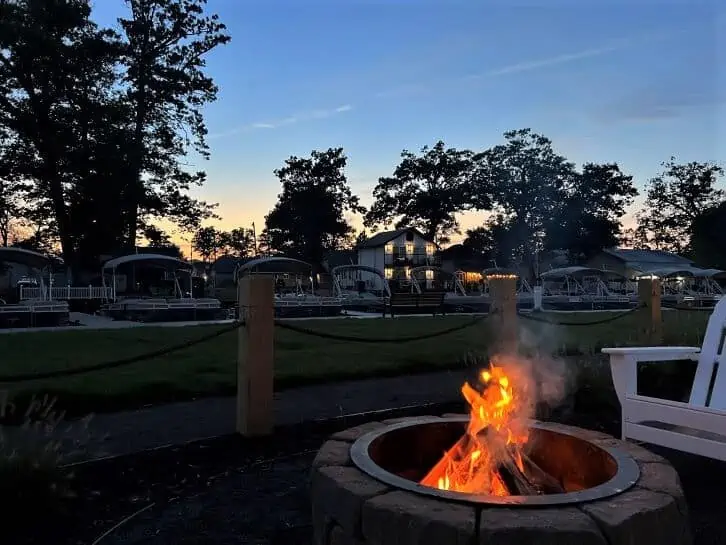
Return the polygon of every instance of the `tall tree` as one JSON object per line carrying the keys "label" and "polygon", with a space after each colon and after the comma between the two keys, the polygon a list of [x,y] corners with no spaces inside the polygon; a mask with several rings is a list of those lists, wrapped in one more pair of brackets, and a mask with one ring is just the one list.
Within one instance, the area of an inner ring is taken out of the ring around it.
{"label": "tall tree", "polygon": [[18,167],[15,163],[7,133],[0,128],[0,246],[7,247],[18,234],[18,229],[24,215],[23,197],[28,187],[18,178]]}
{"label": "tall tree", "polygon": [[726,198],[726,194],[721,186],[720,178],[724,175],[724,170],[718,165],[708,162],[692,162],[685,164],[677,164],[674,157],[663,164],[663,172],[648,182],[647,186],[645,206],[638,215],[639,231],[644,244],[660,249],[681,253],[689,252],[690,233],[695,219],[709,209],[719,204]]}
{"label": "tall tree", "polygon": [[217,89],[212,79],[204,73],[205,55],[230,39],[216,13],[208,17],[205,13],[206,0],[126,0],[132,16],[119,20],[125,37],[124,74],[126,97],[131,113],[129,150],[127,166],[128,184],[121,204],[127,213],[126,234],[128,247],[133,247],[139,230],[145,218],[165,217],[175,221],[187,229],[195,227],[204,219],[213,215],[209,204],[192,199],[186,192],[193,186],[204,184],[205,172],[189,172],[181,159],[190,148],[207,158],[206,129],[201,107],[215,100]]}
{"label": "tall tree", "polygon": [[[114,92],[111,82],[117,52],[113,32],[100,30],[90,19],[90,7],[87,0],[7,0],[0,3],[0,126],[15,142],[17,176],[33,182],[33,190],[29,196],[38,206],[36,212],[49,208],[52,213],[52,227],[57,232],[66,263],[74,263],[77,237],[74,231],[74,218],[70,207],[74,198],[68,193],[88,169],[79,169],[77,163],[84,136],[89,137],[82,121],[96,114],[96,97]],[[92,162],[87,157],[86,166]]]}
{"label": "tall tree", "polygon": [[291,157],[286,160],[283,168],[274,171],[283,186],[275,206],[266,217],[265,239],[271,248],[279,252],[308,261],[316,267],[320,266],[327,252],[337,249],[351,241],[354,229],[345,218],[346,213],[365,213],[365,209],[359,204],[359,198],[353,194],[349,186],[345,172],[347,158],[342,148],[331,148],[325,151],[312,151],[310,158]]}
{"label": "tall tree", "polygon": [[13,239],[17,237],[24,211],[23,212],[21,197],[22,185],[16,180],[0,177],[0,246],[6,247],[10,245]]}
{"label": "tall tree", "polygon": [[576,175],[574,165],[555,151],[549,139],[527,128],[504,133],[505,143],[495,146],[475,155],[474,160],[476,170],[470,192],[476,207],[484,210],[492,199],[496,214],[486,223],[487,227],[497,233],[497,242],[507,241],[506,247],[511,253],[506,260],[508,264],[526,263],[532,265],[535,254],[544,248],[547,227],[568,197],[568,188]]}
{"label": "tall tree", "polygon": [[551,250],[566,250],[572,262],[583,262],[603,249],[618,245],[621,239],[621,218],[638,193],[632,182],[633,177],[623,173],[616,163],[604,164],[586,163],[565,188],[564,200],[555,212],[546,228],[545,247]]}
{"label": "tall tree", "polygon": [[422,231],[427,237],[439,243],[448,242],[450,234],[458,232],[458,224],[456,214],[469,208],[466,189],[470,180],[472,169],[472,151],[447,148],[441,140],[432,147],[425,146],[421,150],[421,154],[417,155],[407,150],[402,150],[401,159],[392,176],[380,178],[373,192],[374,202],[365,219],[365,226],[388,225],[395,221],[396,227],[415,227]]}
{"label": "tall tree", "polygon": [[690,239],[691,255],[696,262],[702,265],[726,270],[726,231],[724,227],[726,223],[726,200],[716,205],[707,209],[694,218],[691,228]]}

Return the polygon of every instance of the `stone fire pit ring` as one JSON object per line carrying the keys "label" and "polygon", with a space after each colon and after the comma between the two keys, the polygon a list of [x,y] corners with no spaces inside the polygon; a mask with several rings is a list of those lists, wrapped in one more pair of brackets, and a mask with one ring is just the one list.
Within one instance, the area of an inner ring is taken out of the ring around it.
{"label": "stone fire pit ring", "polygon": [[[678,474],[666,460],[637,445],[621,441],[602,433],[551,423],[535,423],[537,427],[586,441],[614,457],[620,470],[615,482],[602,484],[613,488],[594,493],[583,490],[578,498],[557,502],[557,495],[530,497],[525,507],[501,501],[433,490],[433,494],[421,494],[415,482],[393,475],[389,478],[372,468],[373,477],[360,469],[353,460],[368,470],[360,455],[381,432],[429,422],[466,421],[466,415],[445,415],[443,419],[436,417],[403,418],[369,423],[334,434],[321,448],[313,463],[311,489],[315,545],[522,545],[532,543],[539,545],[623,545],[635,543],[666,545],[686,545],[691,543],[687,508]],[[539,497],[549,499],[546,505],[536,505]]]}

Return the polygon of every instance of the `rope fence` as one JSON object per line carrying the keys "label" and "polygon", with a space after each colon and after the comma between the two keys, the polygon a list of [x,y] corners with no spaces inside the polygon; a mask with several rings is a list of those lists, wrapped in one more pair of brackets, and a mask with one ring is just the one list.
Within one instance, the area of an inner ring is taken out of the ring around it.
{"label": "rope fence", "polygon": [[541,323],[559,326],[594,326],[614,322],[632,314],[641,309],[644,305],[639,305],[623,312],[612,315],[602,319],[583,322],[573,321],[556,321],[545,318],[538,314],[518,312],[518,316],[526,320]]}
{"label": "rope fence", "polygon": [[[246,325],[244,320],[237,320],[211,333],[174,345],[138,355],[81,367],[34,373],[26,373],[10,375],[0,375],[0,384],[9,384],[75,376],[88,373],[112,369],[130,365],[175,353],[213,340],[223,335],[237,330]],[[458,325],[423,334],[399,337],[365,337],[332,333],[296,325],[289,321],[275,320],[274,324],[277,328],[299,334],[333,341],[372,344],[398,344],[415,342],[438,338],[462,331],[481,323],[493,314],[476,315],[470,320]],[[539,313],[517,311],[517,316],[527,321],[563,327],[590,327],[611,323],[632,315],[644,306],[639,305],[630,309],[599,320],[585,321],[556,321],[544,316],[547,312]],[[689,308],[676,310],[694,311],[713,310]]]}

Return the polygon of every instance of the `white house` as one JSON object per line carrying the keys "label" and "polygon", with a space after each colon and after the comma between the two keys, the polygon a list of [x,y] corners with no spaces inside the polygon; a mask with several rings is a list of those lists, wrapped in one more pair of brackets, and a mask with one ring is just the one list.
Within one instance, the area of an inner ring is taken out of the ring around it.
{"label": "white house", "polygon": [[382,272],[387,279],[408,279],[410,269],[418,266],[431,265],[438,265],[439,261],[437,254],[438,247],[433,241],[426,239],[422,233],[413,228],[406,228],[383,232],[374,235],[358,245],[358,264],[374,268]]}

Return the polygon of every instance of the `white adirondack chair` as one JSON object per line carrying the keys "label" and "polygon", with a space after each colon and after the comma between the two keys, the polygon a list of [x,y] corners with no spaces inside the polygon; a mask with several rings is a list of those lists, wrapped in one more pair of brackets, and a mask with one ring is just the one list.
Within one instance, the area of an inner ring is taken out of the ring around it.
{"label": "white adirondack chair", "polygon": [[[724,333],[726,329],[726,297],[717,303],[709,320],[702,348],[690,347],[639,347],[605,348],[602,353],[609,354],[613,381],[622,411],[622,438],[637,440],[715,459],[726,461],[726,352],[724,348]],[[698,363],[688,403],[684,403],[637,395],[637,364],[641,362],[656,362],[688,360]]]}

